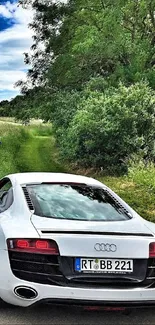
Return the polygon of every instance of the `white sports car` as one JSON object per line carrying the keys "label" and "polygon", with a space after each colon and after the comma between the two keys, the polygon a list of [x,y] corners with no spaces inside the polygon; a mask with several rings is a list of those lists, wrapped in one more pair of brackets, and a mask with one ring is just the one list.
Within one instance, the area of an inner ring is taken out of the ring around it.
{"label": "white sports car", "polygon": [[155,224],[147,221],[142,218],[110,189],[95,179],[76,175],[53,173],[24,173],[9,175],[0,180],[0,296],[5,302],[25,307],[41,301],[56,303],[62,303],[92,306],[110,306],[114,308],[124,306],[150,306],[155,303]]}

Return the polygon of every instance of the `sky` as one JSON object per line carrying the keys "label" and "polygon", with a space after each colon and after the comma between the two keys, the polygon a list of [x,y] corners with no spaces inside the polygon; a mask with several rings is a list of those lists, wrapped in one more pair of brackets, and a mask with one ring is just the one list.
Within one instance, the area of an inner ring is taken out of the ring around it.
{"label": "sky", "polygon": [[23,53],[28,52],[32,43],[32,31],[28,28],[28,24],[32,21],[32,14],[31,10],[25,10],[18,6],[18,0],[0,0],[0,101],[13,98],[19,93],[19,89],[14,87],[15,82],[21,79],[24,80],[26,76],[26,71],[28,67],[24,63],[24,57]]}

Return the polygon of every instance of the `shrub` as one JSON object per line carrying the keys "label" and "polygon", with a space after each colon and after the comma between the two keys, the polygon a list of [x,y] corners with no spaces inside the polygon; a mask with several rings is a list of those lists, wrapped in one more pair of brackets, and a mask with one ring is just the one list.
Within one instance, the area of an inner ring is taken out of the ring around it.
{"label": "shrub", "polygon": [[129,87],[123,86],[121,83],[117,89],[113,88],[106,89],[103,93],[96,91],[89,92],[88,98],[81,101],[69,126],[61,138],[60,146],[62,154],[70,160],[86,167],[107,168],[114,168],[120,166],[126,166],[128,160],[132,154],[140,154],[144,158],[148,157],[153,159],[154,155],[155,131],[155,94],[146,83],[141,82]]}
{"label": "shrub", "polygon": [[42,107],[41,108],[41,113],[40,117],[46,122],[48,122],[48,121],[52,122],[53,131],[56,137],[57,141],[57,143],[60,143],[61,138],[63,138],[66,131],[76,112],[78,105],[79,102],[81,98],[81,94],[80,92],[72,91],[71,92],[67,91],[58,91],[50,94],[46,104]]}

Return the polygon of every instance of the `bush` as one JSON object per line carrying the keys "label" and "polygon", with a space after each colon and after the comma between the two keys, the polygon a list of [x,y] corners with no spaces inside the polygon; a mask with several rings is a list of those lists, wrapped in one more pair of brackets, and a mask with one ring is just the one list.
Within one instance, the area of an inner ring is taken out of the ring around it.
{"label": "bush", "polygon": [[140,154],[144,158],[148,158],[153,159],[154,155],[155,127],[154,121],[155,115],[155,94],[146,83],[141,82],[129,87],[123,86],[121,83],[118,88],[107,88],[103,93],[96,91],[90,91],[88,98],[81,101],[77,110],[74,116],[61,140],[60,146],[62,154],[70,160],[86,167],[105,168],[113,168],[123,166],[127,166],[127,163],[132,154]]}
{"label": "bush", "polygon": [[53,131],[56,137],[57,143],[59,144],[61,140],[65,135],[66,131],[76,112],[78,105],[79,102],[81,98],[81,94],[80,92],[72,91],[71,92],[67,91],[58,91],[50,94],[48,98],[47,103],[42,107],[41,108],[40,118],[46,122],[50,121],[52,124]]}

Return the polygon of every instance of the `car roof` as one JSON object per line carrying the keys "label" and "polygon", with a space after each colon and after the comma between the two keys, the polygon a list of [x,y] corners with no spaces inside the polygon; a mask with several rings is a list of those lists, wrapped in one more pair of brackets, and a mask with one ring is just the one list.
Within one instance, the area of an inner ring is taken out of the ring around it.
{"label": "car roof", "polygon": [[42,183],[45,182],[45,183],[52,182],[50,183],[59,182],[80,183],[83,183],[91,185],[100,185],[101,187],[101,183],[98,181],[92,178],[84,176],[72,174],[62,173],[56,173],[38,172],[29,172],[25,173],[19,173],[7,175],[6,177],[10,178],[13,184],[17,184],[15,183],[22,184]]}

